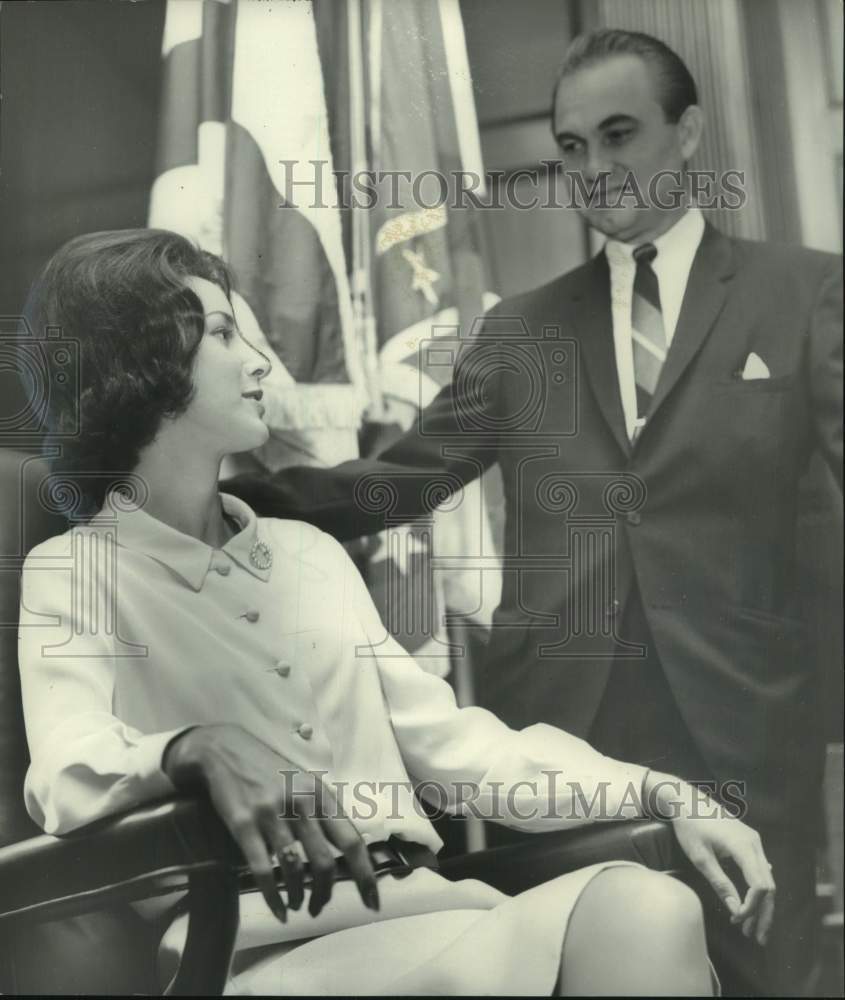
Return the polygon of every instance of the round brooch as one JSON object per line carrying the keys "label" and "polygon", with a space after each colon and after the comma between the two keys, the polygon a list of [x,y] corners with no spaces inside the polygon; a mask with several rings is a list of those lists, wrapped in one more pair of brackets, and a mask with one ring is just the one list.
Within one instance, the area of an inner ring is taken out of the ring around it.
{"label": "round brooch", "polygon": [[262,570],[267,570],[273,565],[273,552],[269,545],[262,541],[256,540],[253,544],[250,550],[249,555],[250,562],[256,568]]}

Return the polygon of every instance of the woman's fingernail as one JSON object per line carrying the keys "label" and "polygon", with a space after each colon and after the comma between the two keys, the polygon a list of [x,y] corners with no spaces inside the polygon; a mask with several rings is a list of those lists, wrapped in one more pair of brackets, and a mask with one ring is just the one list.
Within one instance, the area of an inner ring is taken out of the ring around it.
{"label": "woman's fingernail", "polygon": [[380,903],[378,891],[376,885],[371,885],[366,888],[365,893],[365,897],[366,905],[371,909],[377,912],[380,910]]}

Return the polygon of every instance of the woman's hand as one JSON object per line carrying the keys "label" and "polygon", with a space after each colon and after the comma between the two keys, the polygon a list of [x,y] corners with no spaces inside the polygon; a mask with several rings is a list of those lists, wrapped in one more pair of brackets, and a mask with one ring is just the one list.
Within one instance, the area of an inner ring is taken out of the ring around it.
{"label": "woman's hand", "polygon": [[[766,943],[774,912],[775,886],[759,833],[726,813],[724,808],[699,789],[668,775],[649,771],[643,789],[647,806],[646,811],[671,820],[678,841],[688,858],[705,877],[731,913],[731,923],[741,924],[746,938],[755,935],[759,945]],[[726,858],[732,860],[739,868],[748,887],[744,901],[719,861]]]}
{"label": "woman's hand", "polygon": [[272,857],[275,853],[283,870],[290,908],[298,910],[304,899],[303,865],[295,842],[300,842],[308,859],[313,880],[308,911],[315,917],[330,900],[335,873],[335,859],[330,843],[343,852],[364,904],[375,911],[379,908],[377,883],[367,848],[354,826],[344,815],[334,795],[316,774],[305,775],[239,726],[223,724],[197,727],[180,735],[167,746],[161,766],[178,789],[204,784],[215,808],[242,851],[268,907],[282,922],[286,921],[286,908],[275,882]]}

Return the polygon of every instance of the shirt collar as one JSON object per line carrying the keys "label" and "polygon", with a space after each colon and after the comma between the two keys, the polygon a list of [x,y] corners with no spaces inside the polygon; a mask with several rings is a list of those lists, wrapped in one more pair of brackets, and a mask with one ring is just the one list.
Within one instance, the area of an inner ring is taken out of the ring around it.
{"label": "shirt collar", "polygon": [[140,508],[128,506],[123,498],[110,492],[100,512],[92,519],[91,526],[101,528],[109,526],[117,528],[117,543],[123,547],[142,552],[171,570],[197,591],[201,590],[216,553],[224,553],[249,573],[265,582],[271,577],[271,567],[261,569],[251,561],[250,555],[256,543],[263,540],[257,516],[245,502],[227,493],[219,493],[224,512],[239,523],[240,530],[219,550],[162,522]]}
{"label": "shirt collar", "polygon": [[[674,257],[679,254],[688,255],[691,259],[697,249],[703,235],[705,224],[701,209],[697,206],[693,206],[668,230],[652,241],[658,252],[656,262]],[[605,251],[610,265],[633,263],[633,252],[642,242],[627,243],[612,239],[608,239],[605,245]]]}

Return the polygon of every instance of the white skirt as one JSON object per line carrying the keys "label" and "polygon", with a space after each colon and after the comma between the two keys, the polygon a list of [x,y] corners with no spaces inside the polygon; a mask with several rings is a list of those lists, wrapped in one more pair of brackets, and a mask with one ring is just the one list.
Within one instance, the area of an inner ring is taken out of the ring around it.
{"label": "white skirt", "polygon": [[[235,960],[226,995],[552,995],[559,974],[562,949],[570,916],[584,888],[599,871],[628,862],[603,862],[563,875],[511,898],[475,879],[453,882],[424,867],[401,879],[386,874],[379,879],[381,910],[376,914],[364,907],[352,882],[336,883],[330,903],[315,920],[303,909],[289,913],[287,925],[277,922],[258,893],[243,894]],[[178,918],[162,941],[163,956],[172,969],[182,948],[187,917]]]}

